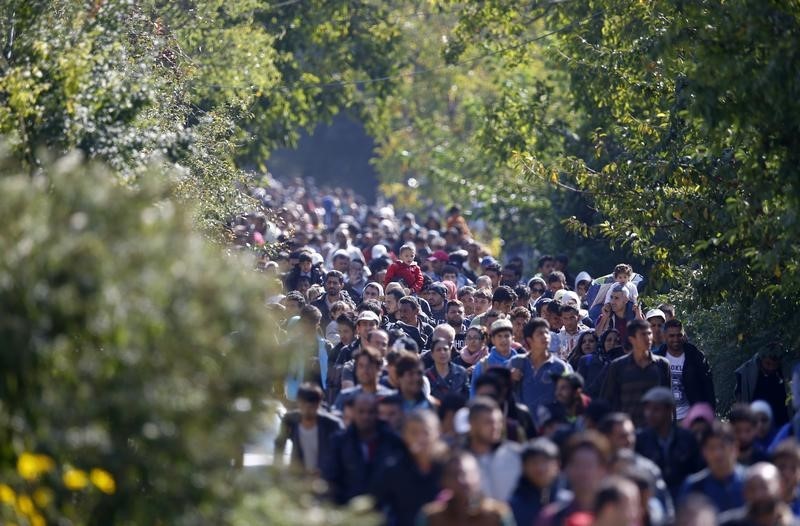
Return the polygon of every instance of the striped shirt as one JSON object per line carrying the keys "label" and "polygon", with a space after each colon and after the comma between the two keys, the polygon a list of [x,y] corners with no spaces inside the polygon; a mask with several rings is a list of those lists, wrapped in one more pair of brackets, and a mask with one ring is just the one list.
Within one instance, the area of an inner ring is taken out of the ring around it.
{"label": "striped shirt", "polygon": [[609,402],[613,410],[625,412],[631,417],[636,428],[644,426],[643,406],[641,399],[647,391],[654,387],[661,386],[671,388],[671,379],[669,362],[664,358],[647,351],[651,361],[645,367],[641,367],[635,362],[632,352],[611,362],[601,392],[601,397]]}

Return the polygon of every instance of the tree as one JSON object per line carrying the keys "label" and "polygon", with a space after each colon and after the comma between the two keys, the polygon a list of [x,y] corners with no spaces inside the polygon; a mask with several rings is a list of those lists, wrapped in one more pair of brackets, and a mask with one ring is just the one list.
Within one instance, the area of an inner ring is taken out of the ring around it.
{"label": "tree", "polygon": [[236,189],[247,178],[242,168],[263,167],[263,160],[274,147],[294,144],[302,127],[310,128],[366,96],[381,96],[390,91],[392,83],[363,84],[358,79],[388,75],[394,66],[393,48],[396,36],[392,25],[385,22],[385,9],[379,4],[341,0],[268,3],[209,0],[180,2],[107,0],[87,3],[62,0],[5,1],[0,19],[0,135],[10,135],[12,149],[33,172],[42,162],[37,153],[41,147],[64,153],[76,148],[111,165],[126,181],[135,183],[155,156],[172,163],[182,176],[176,190],[185,199],[200,202],[198,217],[212,233],[231,215],[244,208],[245,199]]}
{"label": "tree", "polygon": [[[99,164],[83,164],[78,153],[52,163],[46,162],[35,176],[6,155],[0,162],[4,174],[0,181],[0,310],[0,501],[0,521],[35,525],[44,521],[62,524],[233,524],[235,509],[265,511],[251,502],[276,482],[265,473],[255,482],[243,480],[234,464],[268,412],[261,400],[275,396],[288,358],[278,345],[279,327],[263,306],[272,284],[251,269],[253,265],[208,243],[195,227],[192,211],[172,199],[167,176],[155,167],[133,188],[121,185],[118,176]],[[295,502],[290,509],[272,510],[277,521],[287,513],[295,517],[307,514],[313,502],[299,491],[287,497],[287,483],[270,493],[271,498]]]}
{"label": "tree", "polygon": [[[772,338],[784,336],[787,346],[799,343],[797,215],[798,195],[798,88],[797,82],[800,9],[784,2],[743,2],[734,6],[724,2],[638,2],[595,1],[548,3],[532,6],[555,34],[549,54],[551,64],[569,74],[572,105],[587,118],[578,134],[591,140],[594,152],[572,152],[550,161],[533,151],[519,152],[520,171],[585,195],[600,214],[596,221],[575,220],[574,226],[655,261],[654,272],[666,284],[691,287],[705,307],[724,302],[734,307],[733,335],[757,332]],[[469,40],[468,29],[482,23],[490,33],[518,39],[520,7],[515,2],[493,1],[464,14],[462,37]],[[753,351],[762,341],[749,339]]]}

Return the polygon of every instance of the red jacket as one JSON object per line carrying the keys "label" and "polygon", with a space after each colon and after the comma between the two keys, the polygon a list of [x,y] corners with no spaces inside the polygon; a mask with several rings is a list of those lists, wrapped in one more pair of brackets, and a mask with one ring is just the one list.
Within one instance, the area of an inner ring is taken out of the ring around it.
{"label": "red jacket", "polygon": [[424,282],[422,270],[414,261],[411,265],[407,265],[401,261],[395,261],[387,270],[384,286],[396,279],[402,279],[413,292],[418,293],[421,291]]}

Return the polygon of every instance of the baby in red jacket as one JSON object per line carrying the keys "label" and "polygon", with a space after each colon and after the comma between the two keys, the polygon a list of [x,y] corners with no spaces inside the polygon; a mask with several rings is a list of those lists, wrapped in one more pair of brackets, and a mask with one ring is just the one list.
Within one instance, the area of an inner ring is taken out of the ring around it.
{"label": "baby in red jacket", "polygon": [[384,285],[385,287],[389,283],[401,278],[414,293],[419,293],[423,285],[423,274],[421,269],[414,260],[416,254],[416,250],[414,244],[406,244],[401,247],[399,251],[399,261],[394,262],[387,270]]}

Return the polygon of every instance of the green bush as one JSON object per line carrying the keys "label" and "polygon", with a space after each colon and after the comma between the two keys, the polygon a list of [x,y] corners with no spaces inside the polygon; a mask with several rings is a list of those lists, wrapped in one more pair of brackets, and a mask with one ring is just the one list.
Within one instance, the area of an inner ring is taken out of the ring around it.
{"label": "green bush", "polygon": [[[244,497],[257,500],[271,479],[261,476],[258,486],[237,484],[242,448],[263,418],[264,401],[284,370],[285,356],[274,343],[276,328],[265,312],[265,278],[251,270],[252,263],[224,253],[208,243],[193,225],[193,213],[168,198],[171,193],[165,177],[154,168],[136,189],[127,188],[102,165],[82,163],[79,154],[63,158],[32,176],[9,161],[0,161],[4,176],[0,177],[0,322],[0,481],[0,520],[39,525],[44,518],[62,524],[225,524]],[[295,499],[295,507],[275,513],[303,510],[303,500]]]}

